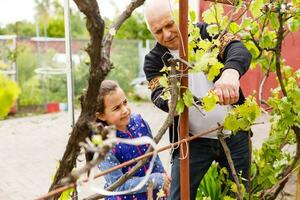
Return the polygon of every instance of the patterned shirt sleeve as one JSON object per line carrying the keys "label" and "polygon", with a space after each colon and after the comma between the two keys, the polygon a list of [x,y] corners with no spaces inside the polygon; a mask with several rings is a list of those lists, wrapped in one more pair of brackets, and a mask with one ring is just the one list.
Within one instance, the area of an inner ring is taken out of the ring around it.
{"label": "patterned shirt sleeve", "polygon": [[[147,182],[138,193],[146,192],[147,190],[148,183],[151,181],[153,184],[153,188],[155,189],[159,189],[163,187],[164,182],[164,178],[162,173],[152,173],[149,178]],[[121,163],[119,161],[110,151],[106,156],[105,160],[100,163],[98,167],[102,171],[108,170],[109,169]],[[127,180],[124,184],[118,187],[115,191],[123,191],[127,190],[132,189],[138,185],[144,178],[145,177],[131,177],[133,178]],[[105,176],[106,184],[107,182],[106,186],[109,186],[119,179],[123,174],[122,170],[118,169],[106,175]]]}

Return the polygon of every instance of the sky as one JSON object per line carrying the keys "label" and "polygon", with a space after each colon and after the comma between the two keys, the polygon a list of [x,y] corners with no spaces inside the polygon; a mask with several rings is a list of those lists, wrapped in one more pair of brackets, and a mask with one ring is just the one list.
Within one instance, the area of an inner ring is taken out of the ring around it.
{"label": "sky", "polygon": [[[9,23],[12,23],[21,20],[25,20],[29,21],[34,22],[35,8],[34,10],[35,5],[34,0],[0,0],[0,26],[3,26]],[[129,4],[131,0],[97,0],[100,8],[101,16],[111,18],[117,14],[118,10],[120,12]],[[189,2],[191,7],[196,8],[197,6],[197,0],[190,0]],[[74,0],[69,0],[70,4],[70,7],[73,8],[77,9],[77,7],[73,1]],[[142,8],[139,8],[138,11],[142,13]],[[65,0],[59,0],[63,5],[64,1]]]}
{"label": "sky", "polygon": [[[6,25],[6,24],[14,22],[21,20],[25,20],[29,21],[34,22],[35,6],[34,0],[0,0],[0,26]],[[108,17],[110,18],[114,16],[116,11],[115,10],[113,4],[115,3],[109,3],[113,1],[111,0],[97,0],[100,8],[101,15],[104,17]],[[120,10],[126,6],[130,1],[131,0],[113,0],[118,2],[117,6]],[[73,1],[74,0],[69,0],[70,4],[70,7],[78,9],[77,8],[77,7]],[[60,0],[61,4],[63,4],[65,0]]]}
{"label": "sky", "polygon": [[33,14],[34,4],[34,0],[0,0],[0,25],[4,25],[8,23],[15,22],[15,21],[25,19],[33,21]]}

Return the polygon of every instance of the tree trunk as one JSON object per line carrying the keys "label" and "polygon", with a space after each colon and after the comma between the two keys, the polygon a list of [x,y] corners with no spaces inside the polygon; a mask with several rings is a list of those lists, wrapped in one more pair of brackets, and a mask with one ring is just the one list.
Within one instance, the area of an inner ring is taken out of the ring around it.
{"label": "tree trunk", "polygon": [[[113,36],[110,32],[103,38],[104,32],[105,24],[100,14],[98,4],[96,0],[74,0],[80,11],[86,15],[86,26],[90,35],[90,43],[86,50],[90,58],[90,67],[88,85],[86,92],[81,98],[81,113],[72,131],[65,151],[59,167],[55,175],[54,180],[49,190],[50,191],[59,186],[59,183],[61,179],[69,174],[75,166],[77,157],[80,151],[79,142],[82,142],[87,137],[89,132],[88,123],[94,121],[97,105],[97,96],[100,85],[112,68],[112,64],[110,61],[110,52]],[[138,7],[143,4],[145,0],[132,0],[125,10],[111,27],[116,33],[124,21],[130,17],[132,12]],[[61,194],[54,196],[50,199],[58,199]]]}
{"label": "tree trunk", "polygon": [[[89,130],[88,127],[88,123],[94,120],[95,116],[94,115],[96,111],[96,101],[99,88],[101,83],[109,72],[111,68],[111,63],[106,60],[107,59],[102,59],[101,49],[102,51],[102,41],[104,32],[104,28],[105,24],[103,20],[100,15],[99,9],[96,0],[83,1],[75,0],[75,2],[80,10],[87,16],[87,20],[86,25],[88,30],[90,34],[90,43],[87,49],[88,55],[89,53],[91,63],[88,83],[88,87],[86,93],[82,96],[81,101],[82,110],[80,115],[72,131],[65,151],[61,161],[58,169],[55,175],[54,180],[49,190],[50,191],[59,186],[59,181],[70,173],[75,166],[77,157],[80,151],[79,142],[83,141],[88,135]],[[61,195],[56,195],[50,199],[57,199]]]}

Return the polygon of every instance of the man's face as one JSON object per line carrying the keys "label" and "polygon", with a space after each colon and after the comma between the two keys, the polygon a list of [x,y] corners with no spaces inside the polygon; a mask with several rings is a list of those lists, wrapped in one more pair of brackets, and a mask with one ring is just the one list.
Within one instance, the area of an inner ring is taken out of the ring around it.
{"label": "man's face", "polygon": [[153,13],[153,17],[152,17],[148,20],[149,26],[153,35],[157,41],[157,42],[171,50],[175,50],[179,49],[179,32],[174,20],[169,12],[166,12],[161,14],[157,13]]}

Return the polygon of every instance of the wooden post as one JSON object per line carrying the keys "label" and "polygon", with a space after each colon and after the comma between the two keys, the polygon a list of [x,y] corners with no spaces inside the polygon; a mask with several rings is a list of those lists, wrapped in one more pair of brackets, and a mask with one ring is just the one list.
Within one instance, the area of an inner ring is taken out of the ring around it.
{"label": "wooden post", "polygon": [[[181,199],[183,200],[190,200],[190,184],[189,161],[189,157],[188,153],[187,148],[189,148],[188,142],[186,142],[181,144],[180,149],[181,147],[180,156],[181,158],[185,158],[180,160],[180,177]],[[182,43],[180,43],[179,54],[180,57],[188,62],[188,0],[179,0],[179,28],[181,33],[182,39]],[[184,111],[181,115],[180,120],[180,140],[187,138],[189,133],[188,124],[188,108],[185,106]],[[181,80],[181,85],[188,87],[188,78],[184,75]],[[187,66],[180,62],[180,69],[186,73],[187,73]],[[184,88],[181,88],[181,97],[185,90]]]}
{"label": "wooden post", "polygon": [[300,169],[299,167],[298,172],[297,184],[296,195],[296,200],[300,200]]}

